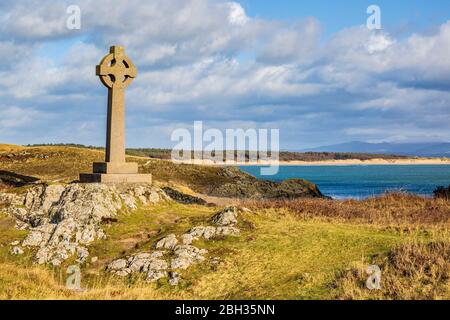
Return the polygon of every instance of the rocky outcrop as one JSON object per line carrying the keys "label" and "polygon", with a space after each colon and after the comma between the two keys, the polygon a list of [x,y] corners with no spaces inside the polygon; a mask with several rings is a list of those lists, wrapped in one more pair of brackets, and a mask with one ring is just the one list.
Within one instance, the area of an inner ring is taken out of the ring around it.
{"label": "rocky outcrop", "polygon": [[0,193],[0,202],[9,204],[7,212],[16,218],[18,228],[30,231],[26,238],[12,249],[15,254],[20,254],[24,248],[37,248],[35,259],[38,264],[50,263],[56,266],[75,254],[78,262],[83,263],[89,256],[88,245],[98,239],[104,239],[106,235],[101,227],[101,222],[106,219],[112,219],[124,207],[130,210],[136,209],[139,204],[148,204],[155,203],[168,198],[162,190],[149,186],[118,187],[101,184],[70,184],[68,185],[39,185],[30,189],[23,195]]}
{"label": "rocky outcrop", "polygon": [[163,189],[166,194],[173,200],[180,203],[185,204],[191,204],[206,205],[207,203],[206,201],[200,198],[182,193],[176,190],[169,187],[164,187]]}
{"label": "rocky outcrop", "polygon": [[237,168],[225,168],[223,173],[226,179],[232,181],[212,186],[207,192],[210,196],[247,199],[253,199],[257,200],[264,199],[285,199],[308,198],[323,198],[323,195],[315,184],[303,179],[292,179],[281,182],[277,182],[265,180],[260,180],[248,174],[241,171]]}
{"label": "rocky outcrop", "polygon": [[[186,233],[179,236],[174,234],[170,234],[161,239],[154,244],[155,251],[151,252],[144,252],[112,261],[107,267],[108,271],[118,276],[124,277],[134,273],[145,273],[146,281],[150,282],[154,282],[160,279],[168,277],[170,285],[177,285],[181,277],[179,271],[188,269],[191,266],[205,261],[207,258],[208,251],[197,247],[192,244],[195,241],[201,239],[206,240],[210,240],[218,236],[240,236],[240,230],[235,226],[238,222],[238,212],[236,207],[227,207],[222,211],[217,213],[210,219],[214,226],[198,226],[193,228]],[[216,264],[218,259],[213,257],[211,263]]]}
{"label": "rocky outcrop", "polygon": [[238,213],[237,212],[237,208],[233,206],[226,208],[222,211],[214,215],[211,219],[212,222],[217,225],[222,226],[232,226],[236,225],[238,221],[237,220]]}
{"label": "rocky outcrop", "polygon": [[[63,184],[47,185],[42,184],[29,188],[24,194],[8,193],[0,193],[0,204],[6,205],[6,212],[16,218],[18,228],[30,231],[24,240],[11,243],[10,254],[21,255],[29,248],[35,249],[35,262],[39,264],[50,264],[57,266],[74,255],[79,263],[85,263],[89,257],[89,246],[94,240],[103,239],[107,236],[102,228],[103,221],[114,221],[120,210],[134,210],[140,205],[146,205],[172,199],[162,190],[149,185],[131,186],[110,186],[102,184]],[[241,231],[237,228],[239,212],[235,207],[228,207],[209,218],[210,225],[195,226],[183,234],[169,234],[155,242],[152,251],[138,253],[117,259],[108,264],[106,269],[114,275],[125,277],[135,273],[143,273],[147,282],[153,282],[163,278],[169,278],[170,285],[177,285],[181,279],[181,272],[196,264],[204,262],[208,259],[208,251],[195,245],[196,241],[220,240],[224,237],[238,237]],[[216,264],[219,259],[213,258],[210,262]],[[90,261],[95,261],[98,257],[93,257]]]}
{"label": "rocky outcrop", "polygon": [[26,176],[11,172],[2,170],[0,170],[0,189],[3,185],[3,187],[21,187],[26,185],[38,183],[39,179],[34,177]]}

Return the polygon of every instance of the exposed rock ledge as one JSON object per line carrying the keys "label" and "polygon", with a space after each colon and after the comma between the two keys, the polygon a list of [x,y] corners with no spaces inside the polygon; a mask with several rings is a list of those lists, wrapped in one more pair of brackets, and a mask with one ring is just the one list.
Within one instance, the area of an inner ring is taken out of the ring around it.
{"label": "exposed rock ledge", "polygon": [[[25,248],[37,248],[34,261],[39,264],[49,263],[57,267],[67,259],[75,255],[78,263],[85,263],[89,255],[88,247],[94,240],[107,238],[101,227],[101,222],[115,217],[123,209],[134,210],[140,205],[148,205],[171,199],[163,190],[149,185],[121,187],[96,184],[42,185],[30,188],[24,194],[8,193],[0,193],[0,204],[7,204],[6,212],[16,218],[16,228],[30,231],[24,240],[11,243],[11,254],[18,255],[23,254]],[[181,277],[180,272],[195,264],[205,261],[209,251],[194,246],[195,241],[201,239],[205,241],[231,236],[238,237],[241,231],[236,227],[238,223],[238,208],[228,207],[210,217],[209,224],[196,226],[181,235],[170,234],[157,241],[150,252],[142,252],[112,261],[105,269],[118,276],[126,276],[136,273],[145,273],[147,282],[153,282],[168,276],[170,285],[177,285]],[[211,260],[213,264],[219,263],[216,258]]]}
{"label": "exposed rock ledge", "polygon": [[19,195],[11,193],[0,193],[0,203],[8,204],[6,211],[17,219],[17,228],[31,231],[22,242],[13,243],[12,254],[22,254],[24,246],[38,248],[35,258],[38,264],[50,263],[57,266],[73,255],[77,254],[77,262],[84,263],[89,255],[87,246],[95,240],[107,237],[99,224],[104,219],[113,218],[123,207],[132,210],[137,208],[139,203],[145,205],[159,202],[170,198],[160,189],[147,185],[123,187],[110,186],[99,184],[70,184],[68,185],[39,185],[28,190],[25,194]]}
{"label": "exposed rock ledge", "polygon": [[[172,234],[166,236],[155,243],[153,252],[141,252],[134,255],[118,259],[111,262],[107,267],[108,271],[120,277],[125,277],[134,273],[141,273],[146,275],[146,282],[153,282],[168,276],[170,285],[177,285],[181,276],[179,272],[186,269],[195,264],[205,261],[208,251],[194,246],[193,242],[200,239],[207,240],[214,238],[226,236],[236,237],[240,235],[240,230],[235,226],[238,222],[238,211],[236,207],[228,207],[217,213],[211,219],[212,226],[197,226],[193,228],[186,233],[179,236]],[[211,263],[218,263],[217,257]]]}

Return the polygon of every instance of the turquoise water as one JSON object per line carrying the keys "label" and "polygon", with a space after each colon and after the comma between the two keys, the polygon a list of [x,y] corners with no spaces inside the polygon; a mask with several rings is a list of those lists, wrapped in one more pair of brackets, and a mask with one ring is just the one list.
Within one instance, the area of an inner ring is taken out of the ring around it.
{"label": "turquoise water", "polygon": [[430,196],[437,186],[446,186],[450,185],[450,166],[442,165],[391,165],[380,165],[362,166],[357,165],[353,166],[281,166],[278,174],[274,176],[260,176],[260,167],[251,167],[247,166],[241,167],[242,170],[262,179],[277,181],[281,181],[286,179],[299,178],[305,179],[316,183],[323,194],[339,199],[348,198],[360,199],[378,195],[392,191],[404,191],[422,195]]}

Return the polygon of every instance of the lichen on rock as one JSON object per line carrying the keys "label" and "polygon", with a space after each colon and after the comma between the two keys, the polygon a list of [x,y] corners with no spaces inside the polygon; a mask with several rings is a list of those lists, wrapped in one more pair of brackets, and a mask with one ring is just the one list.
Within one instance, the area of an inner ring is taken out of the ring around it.
{"label": "lichen on rock", "polygon": [[60,265],[63,261],[76,254],[78,262],[82,263],[86,261],[89,256],[88,247],[93,241],[106,238],[105,232],[101,227],[101,220],[115,217],[123,207],[129,210],[133,210],[137,208],[138,203],[149,204],[169,199],[162,190],[148,185],[132,186],[119,186],[100,184],[74,184],[37,185],[31,188],[23,195],[0,193],[0,202],[8,204],[7,212],[17,220],[17,227],[31,231],[23,241],[20,246],[25,247],[37,248],[35,261],[40,264],[50,263],[56,266]]}
{"label": "lichen on rock", "polygon": [[[194,265],[205,261],[207,258],[208,250],[193,246],[193,242],[200,239],[206,240],[210,240],[217,236],[232,236],[236,237],[240,235],[240,230],[234,226],[238,223],[238,211],[236,207],[226,207],[225,209],[217,213],[209,220],[218,226],[196,226],[186,233],[179,236],[175,234],[170,234],[157,241],[153,246],[157,250],[152,253],[140,253],[124,258],[120,258],[111,262],[107,267],[107,270],[118,276],[127,276],[134,273],[147,273],[146,282],[154,282],[167,277],[170,285],[175,286],[179,284],[181,276],[177,271],[185,270]],[[164,259],[164,256],[168,256],[168,260]]]}

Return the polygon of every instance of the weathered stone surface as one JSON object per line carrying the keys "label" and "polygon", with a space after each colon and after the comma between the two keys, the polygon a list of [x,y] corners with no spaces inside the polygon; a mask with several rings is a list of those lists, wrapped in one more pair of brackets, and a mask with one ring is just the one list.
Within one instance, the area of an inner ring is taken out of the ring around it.
{"label": "weathered stone surface", "polygon": [[[158,249],[164,249],[165,251],[157,251],[150,253],[141,253],[131,256],[126,259],[119,259],[111,263],[107,268],[111,272],[119,276],[126,276],[132,273],[146,273],[146,282],[154,282],[160,279],[168,277],[169,284],[174,286],[178,285],[181,277],[177,271],[181,270],[185,270],[191,266],[206,260],[209,251],[193,246],[192,242],[200,238],[208,240],[216,236],[240,236],[240,230],[232,225],[237,224],[237,210],[233,207],[229,207],[224,210],[214,215],[211,219],[219,227],[209,226],[199,226],[192,228],[189,232],[180,236],[181,243],[180,245],[176,234],[171,234],[161,239],[155,243],[154,247]],[[221,262],[220,258],[214,258],[210,263],[216,267]],[[170,264],[163,258],[165,252],[171,257]]]}
{"label": "weathered stone surface", "polygon": [[233,206],[231,206],[226,208],[222,211],[214,215],[211,219],[211,220],[215,225],[222,226],[233,226],[237,224],[238,220],[237,221],[238,215],[237,208]]}
{"label": "weathered stone surface", "polygon": [[193,236],[190,234],[184,234],[181,236],[181,240],[182,244],[187,245],[188,245],[192,244],[193,240]]}
{"label": "weathered stone surface", "polygon": [[77,254],[77,262],[86,262],[89,255],[88,246],[97,239],[103,239],[107,236],[101,228],[101,222],[105,219],[113,218],[124,206],[130,210],[136,209],[139,202],[146,203],[155,203],[167,198],[163,191],[149,185],[135,186],[110,186],[99,184],[94,185],[72,184],[68,185],[38,185],[30,189],[21,197],[0,193],[0,199],[16,204],[8,207],[7,212],[17,219],[17,227],[31,231],[22,242],[23,247],[37,247],[36,262],[40,264],[48,263],[59,265],[71,256]]}
{"label": "weathered stone surface", "polygon": [[152,253],[139,253],[135,255],[127,257],[126,259],[118,259],[112,262],[107,266],[107,270],[117,275],[121,276],[125,276],[134,273],[147,273],[147,281],[155,281],[160,278],[163,277],[162,274],[165,274],[165,270],[167,270],[169,266],[167,262],[163,258],[164,253],[160,251],[157,251]]}
{"label": "weathered stone surface", "polygon": [[158,249],[173,249],[178,243],[178,241],[175,235],[176,234],[170,234],[157,242],[155,246],[157,250]]}
{"label": "weathered stone surface", "polygon": [[137,205],[136,200],[134,196],[129,194],[120,194],[121,199],[123,200],[125,205],[129,208],[135,210],[133,209],[137,209]]}
{"label": "weathered stone surface", "polygon": [[197,226],[199,227],[194,227],[194,228],[190,230],[189,235],[191,235],[193,239],[203,238],[207,240],[211,239],[212,238],[216,235],[216,228],[211,226]]}
{"label": "weathered stone surface", "polygon": [[197,263],[205,260],[205,256],[208,251],[204,249],[200,249],[196,247],[189,245],[180,245],[175,248],[174,253],[174,257],[171,261],[171,269],[186,269],[190,266]]}
{"label": "weathered stone surface", "polygon": [[13,193],[6,193],[0,192],[0,204],[5,204],[13,206],[23,205],[23,196],[18,195]]}
{"label": "weathered stone surface", "polygon": [[127,264],[127,260],[123,259],[117,259],[109,264],[107,268],[110,270],[117,271],[126,268],[128,263]]}
{"label": "weathered stone surface", "polygon": [[159,280],[160,279],[167,277],[167,272],[165,271],[150,270],[147,274],[146,282],[154,282]]}
{"label": "weathered stone surface", "polygon": [[264,199],[286,199],[309,198],[324,198],[324,197],[316,185],[308,181],[300,179],[296,179],[286,180],[282,182],[277,182],[265,180],[261,180],[242,171],[237,168],[231,167],[227,167],[222,169],[224,177],[226,176],[228,182],[218,184],[212,187],[208,193],[208,194],[212,196],[230,198],[253,199],[257,200]]}
{"label": "weathered stone surface", "polygon": [[78,259],[77,260],[78,262],[83,263],[86,261],[89,256],[89,252],[87,248],[85,247],[77,247],[77,255]]}
{"label": "weathered stone surface", "polygon": [[24,253],[23,249],[17,246],[14,246],[11,250],[11,254],[16,255],[20,255]]}
{"label": "weathered stone surface", "polygon": [[111,174],[93,173],[91,174],[80,174],[80,183],[93,183],[108,184],[112,185],[117,184],[152,184],[152,174]]}
{"label": "weathered stone surface", "polygon": [[219,236],[236,236],[234,237],[240,236],[240,231],[238,228],[232,227],[217,227],[216,231],[216,235]]}
{"label": "weathered stone surface", "polygon": [[185,204],[195,204],[204,205],[208,203],[204,200],[200,198],[186,194],[185,194],[174,189],[169,187],[164,187],[163,189],[168,196],[173,200],[180,203]]}
{"label": "weathered stone surface", "polygon": [[180,274],[176,272],[170,272],[169,277],[169,284],[173,286],[177,286],[179,284],[180,278]]}

